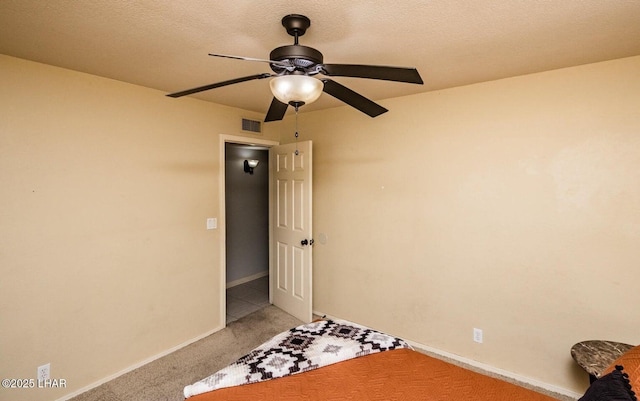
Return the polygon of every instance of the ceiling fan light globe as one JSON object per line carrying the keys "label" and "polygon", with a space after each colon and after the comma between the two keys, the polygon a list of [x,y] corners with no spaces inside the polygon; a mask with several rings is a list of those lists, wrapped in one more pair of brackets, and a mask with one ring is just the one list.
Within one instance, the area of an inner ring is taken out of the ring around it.
{"label": "ceiling fan light globe", "polygon": [[317,100],[322,93],[323,89],[323,82],[315,78],[303,75],[286,75],[273,78],[270,82],[270,87],[273,94],[280,102],[287,104],[297,103],[308,104]]}

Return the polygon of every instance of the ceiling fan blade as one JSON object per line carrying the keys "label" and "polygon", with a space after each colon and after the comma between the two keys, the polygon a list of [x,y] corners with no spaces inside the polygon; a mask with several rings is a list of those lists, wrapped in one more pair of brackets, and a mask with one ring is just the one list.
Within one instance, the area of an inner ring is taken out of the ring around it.
{"label": "ceiling fan blade", "polygon": [[294,67],[290,62],[271,60],[245,57],[230,55],[218,54],[212,53],[207,54],[210,56],[226,58],[241,60],[248,61],[263,62],[280,66],[285,67]]}
{"label": "ceiling fan blade", "polygon": [[329,76],[341,76],[363,78],[385,80],[418,84],[424,84],[416,68],[393,67],[370,65],[340,64],[323,64],[322,73]]}
{"label": "ceiling fan blade", "polygon": [[274,97],[271,104],[264,121],[266,122],[282,120],[286,112],[288,105],[280,101]]}
{"label": "ceiling fan blade", "polygon": [[323,91],[336,98],[344,102],[368,115],[371,117],[375,117],[388,111],[388,110],[367,98],[348,88],[330,79],[323,79],[324,85]]}
{"label": "ceiling fan blade", "polygon": [[165,95],[171,97],[176,98],[200,92],[221,87],[229,85],[243,82],[258,79],[262,79],[271,77],[273,75],[267,73],[260,74],[238,78],[230,80],[207,85],[191,89],[169,94]]}

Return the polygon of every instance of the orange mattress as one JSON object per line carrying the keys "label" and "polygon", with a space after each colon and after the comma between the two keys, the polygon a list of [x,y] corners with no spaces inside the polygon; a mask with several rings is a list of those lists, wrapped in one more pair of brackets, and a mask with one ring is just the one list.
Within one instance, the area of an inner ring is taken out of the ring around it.
{"label": "orange mattress", "polygon": [[472,400],[477,401],[551,401],[555,399],[521,387],[465,369],[408,349],[397,349],[348,360],[307,372],[263,382],[216,390],[188,398],[187,401],[214,401],[225,400],[229,401],[268,400],[290,401],[297,400],[411,400],[444,401]]}

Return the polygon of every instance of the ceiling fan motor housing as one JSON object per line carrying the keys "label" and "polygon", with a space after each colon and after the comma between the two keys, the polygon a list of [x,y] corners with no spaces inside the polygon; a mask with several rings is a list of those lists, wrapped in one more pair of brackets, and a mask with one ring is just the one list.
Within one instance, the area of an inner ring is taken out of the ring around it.
{"label": "ceiling fan motor housing", "polygon": [[[319,72],[316,67],[318,65],[323,63],[323,57],[322,53],[315,49],[310,47],[299,45],[289,45],[279,47],[271,51],[269,59],[271,60],[280,61],[289,60],[296,68],[296,70],[300,70],[306,73],[311,74]],[[271,64],[272,70],[277,73],[281,73],[286,70],[286,68],[275,64]]]}

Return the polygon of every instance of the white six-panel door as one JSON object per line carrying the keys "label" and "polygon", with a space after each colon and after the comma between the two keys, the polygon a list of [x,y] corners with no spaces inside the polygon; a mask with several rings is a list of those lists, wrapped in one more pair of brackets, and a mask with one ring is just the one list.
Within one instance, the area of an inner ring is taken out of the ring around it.
{"label": "white six-panel door", "polygon": [[312,318],[312,200],[312,141],[270,147],[269,159],[272,164],[273,179],[272,186],[272,205],[274,206],[272,239],[270,284],[273,304],[290,314],[305,322],[310,322]]}

